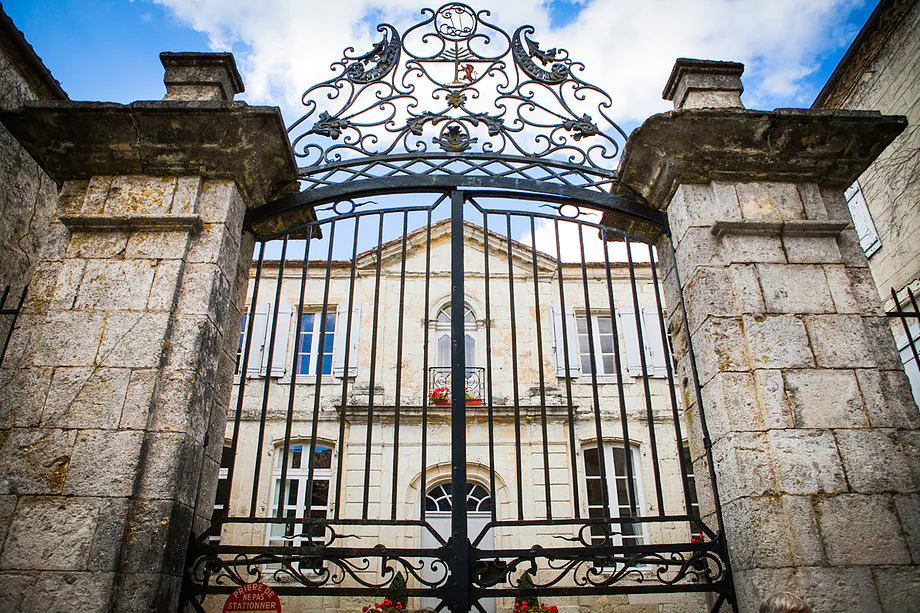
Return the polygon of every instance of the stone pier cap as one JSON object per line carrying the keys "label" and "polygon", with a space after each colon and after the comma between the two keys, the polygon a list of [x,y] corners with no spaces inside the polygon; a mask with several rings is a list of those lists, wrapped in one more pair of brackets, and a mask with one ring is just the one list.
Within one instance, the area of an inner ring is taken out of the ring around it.
{"label": "stone pier cap", "polygon": [[165,100],[136,102],[128,105],[96,102],[43,101],[29,103],[19,111],[0,113],[0,120],[56,181],[89,179],[95,176],[128,175],[177,176],[197,175],[207,179],[230,179],[235,181],[249,209],[257,207],[296,185],[297,171],[294,155],[278,107],[248,106],[242,102],[211,100],[184,101]]}
{"label": "stone pier cap", "polygon": [[817,184],[821,187],[843,189],[849,186],[869,165],[908,125],[904,116],[885,116],[875,111],[855,111],[788,109],[756,111],[739,108],[686,108],[652,116],[630,135],[617,171],[621,181],[644,197],[652,205],[664,211],[680,184],[702,184],[714,181],[763,181]]}

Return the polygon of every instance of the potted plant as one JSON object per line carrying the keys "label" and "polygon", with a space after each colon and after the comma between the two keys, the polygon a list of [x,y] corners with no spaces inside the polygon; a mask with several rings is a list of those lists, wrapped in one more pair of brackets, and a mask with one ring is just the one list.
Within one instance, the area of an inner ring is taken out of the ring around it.
{"label": "potted plant", "polygon": [[373,606],[367,605],[362,608],[362,613],[403,613],[404,608],[402,602],[395,602],[386,597],[382,602],[375,603]]}
{"label": "potted plant", "polygon": [[474,397],[472,393],[467,389],[465,393],[466,406],[482,406],[482,398]]}
{"label": "potted plant", "polygon": [[451,402],[450,395],[450,391],[448,387],[440,387],[432,390],[429,394],[429,401],[436,406],[449,406]]}

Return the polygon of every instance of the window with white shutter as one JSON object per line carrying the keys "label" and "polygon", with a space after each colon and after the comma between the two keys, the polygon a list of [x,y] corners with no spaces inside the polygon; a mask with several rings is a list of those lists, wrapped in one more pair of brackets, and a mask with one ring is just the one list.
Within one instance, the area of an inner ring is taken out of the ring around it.
{"label": "window with white shutter", "polygon": [[867,257],[872,256],[881,246],[880,240],[863,194],[857,181],[844,192],[847,202],[862,249]]}

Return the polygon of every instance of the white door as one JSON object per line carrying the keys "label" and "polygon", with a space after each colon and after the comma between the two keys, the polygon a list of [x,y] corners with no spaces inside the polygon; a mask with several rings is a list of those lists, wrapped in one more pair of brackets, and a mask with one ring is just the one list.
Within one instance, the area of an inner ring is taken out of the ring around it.
{"label": "white door", "polygon": [[[451,512],[452,504],[450,483],[431,487],[426,498],[426,520],[439,535],[446,541],[450,535],[451,527]],[[467,484],[468,519],[467,523],[469,539],[474,540],[490,521],[492,500],[486,488],[477,484]],[[423,528],[422,533],[422,548],[435,549],[441,545],[428,530]],[[484,537],[479,545],[481,549],[494,549],[494,534],[490,530]],[[436,598],[421,598],[421,608],[434,609],[440,601]],[[496,607],[494,598],[480,602],[487,613],[496,613]],[[423,578],[438,578],[438,574],[426,568],[422,572]]]}

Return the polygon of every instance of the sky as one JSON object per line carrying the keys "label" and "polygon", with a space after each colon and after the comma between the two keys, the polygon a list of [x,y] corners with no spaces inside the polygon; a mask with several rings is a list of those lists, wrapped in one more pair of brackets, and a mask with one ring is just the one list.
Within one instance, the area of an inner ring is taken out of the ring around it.
{"label": "sky", "polygon": [[[130,101],[160,99],[164,94],[163,69],[158,56],[161,51],[232,51],[247,89],[238,99],[253,104],[280,106],[288,125],[302,115],[301,95],[309,87],[332,76],[328,68],[349,46],[364,54],[380,37],[376,25],[387,21],[402,31],[421,20],[420,8],[441,5],[418,0],[146,0],[7,0],[2,6],[73,100]],[[747,108],[809,107],[876,4],[873,0],[494,0],[470,3],[474,9],[491,9],[491,20],[510,33],[525,22],[533,25],[542,49],[563,48],[586,66],[584,78],[610,93],[613,103],[609,114],[628,133],[650,115],[670,109],[660,96],[676,57],[739,61],[745,64],[743,102]],[[549,253],[555,252],[554,236],[538,226],[535,243]],[[587,243],[588,251],[603,254],[598,239]],[[513,237],[526,242],[532,241],[526,228]]]}
{"label": "sky", "polygon": [[[289,123],[298,116],[300,94],[312,84],[329,77],[328,67],[348,45],[363,51],[379,38],[375,25],[387,21],[402,29],[420,19],[419,9],[429,4],[419,0],[258,0],[7,0],[3,6],[72,99],[123,102],[160,98],[164,93],[159,51],[233,51],[248,90],[239,98],[253,104],[280,105]],[[660,94],[676,57],[741,61],[746,65],[743,99],[747,108],[808,107],[875,5],[872,0],[552,0],[472,2],[474,8],[489,8],[496,23],[509,30],[527,22],[533,24],[542,47],[562,47],[587,66],[587,78],[611,93],[614,101],[613,116],[624,127],[633,128],[649,115],[668,109]]]}

